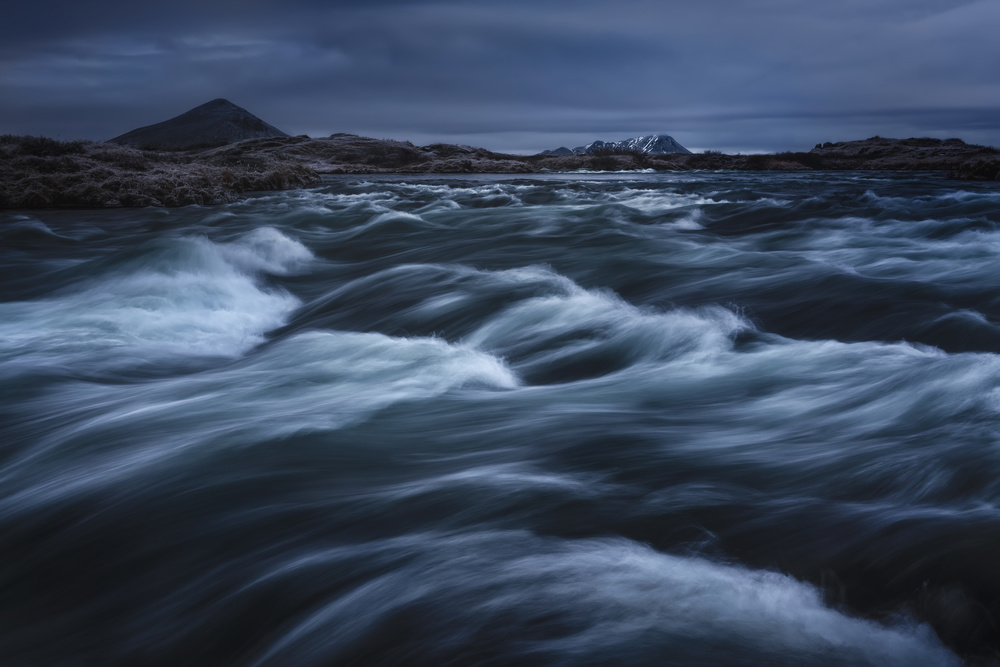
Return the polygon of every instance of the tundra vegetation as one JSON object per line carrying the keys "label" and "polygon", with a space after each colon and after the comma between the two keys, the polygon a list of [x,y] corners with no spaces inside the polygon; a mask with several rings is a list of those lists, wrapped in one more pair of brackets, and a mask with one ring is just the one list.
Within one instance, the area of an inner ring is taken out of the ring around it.
{"label": "tundra vegetation", "polygon": [[44,137],[0,135],[0,208],[180,206],[190,204],[214,204],[234,201],[244,192],[298,188],[319,183],[322,174],[432,173],[528,173],[570,171],[687,170],[940,170],[960,180],[1000,180],[1000,153],[994,148],[967,144],[958,139],[887,139],[875,136],[866,140],[818,144],[809,152],[784,152],[772,154],[731,155],[712,150],[697,154],[650,155],[637,150],[600,150],[584,155],[510,155],[467,146],[436,144],[420,147],[409,142],[337,134],[321,138],[302,136],[252,139],[229,144],[198,145],[181,149],[82,141],[60,141]]}

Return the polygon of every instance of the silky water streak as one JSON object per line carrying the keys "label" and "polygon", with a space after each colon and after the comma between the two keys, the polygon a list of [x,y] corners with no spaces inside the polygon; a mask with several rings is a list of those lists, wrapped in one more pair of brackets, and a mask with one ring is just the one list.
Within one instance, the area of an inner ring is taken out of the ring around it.
{"label": "silky water streak", "polygon": [[313,189],[269,194],[214,208],[8,213],[0,217],[0,611],[0,654],[13,664],[712,664],[945,665],[995,658],[1000,650],[1000,356],[1000,192],[995,185],[956,184],[930,174],[818,173],[544,174],[533,177],[336,177]]}

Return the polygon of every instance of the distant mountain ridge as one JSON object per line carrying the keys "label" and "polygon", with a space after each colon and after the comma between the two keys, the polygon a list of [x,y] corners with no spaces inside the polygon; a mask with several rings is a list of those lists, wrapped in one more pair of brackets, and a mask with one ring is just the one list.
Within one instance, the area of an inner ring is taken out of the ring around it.
{"label": "distant mountain ridge", "polygon": [[229,101],[219,98],[199,106],[171,119],[155,124],[138,128],[114,138],[109,142],[146,148],[179,149],[201,146],[218,146],[253,139],[285,137],[289,135]]}
{"label": "distant mountain ridge", "polygon": [[635,137],[619,141],[607,142],[600,140],[595,141],[585,146],[577,147],[573,149],[562,147],[552,150],[543,151],[541,155],[553,156],[582,155],[607,152],[636,152],[651,155],[678,154],[690,154],[691,151],[682,146],[671,136],[664,134],[658,134]]}

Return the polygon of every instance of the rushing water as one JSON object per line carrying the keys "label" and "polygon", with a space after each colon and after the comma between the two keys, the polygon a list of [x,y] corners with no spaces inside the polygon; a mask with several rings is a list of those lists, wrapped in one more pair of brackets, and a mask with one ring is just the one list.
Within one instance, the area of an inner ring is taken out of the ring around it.
{"label": "rushing water", "polygon": [[262,195],[223,207],[5,214],[0,219],[0,661],[9,665],[656,664],[954,664],[998,656],[1000,635],[1000,190],[922,175],[705,173],[442,178],[342,178],[311,190]]}

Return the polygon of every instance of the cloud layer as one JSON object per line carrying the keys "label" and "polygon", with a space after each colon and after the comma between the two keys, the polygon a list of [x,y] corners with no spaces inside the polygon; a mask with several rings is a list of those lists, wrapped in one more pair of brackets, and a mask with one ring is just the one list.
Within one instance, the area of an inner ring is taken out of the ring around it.
{"label": "cloud layer", "polygon": [[843,0],[837,3],[804,3],[797,0],[710,0],[702,3],[625,0],[614,2],[543,0],[404,2],[198,2],[183,0],[146,6],[114,0],[67,4],[38,0],[11,11],[9,37],[0,46],[0,131],[102,139],[170,117],[217,96],[228,98],[288,132],[322,135],[341,131],[424,142],[449,141],[522,152],[662,131],[695,149],[756,150],[807,149],[817,142],[872,135],[957,137],[1000,146],[1000,42],[993,33],[1000,22],[1000,4],[993,0]]}

